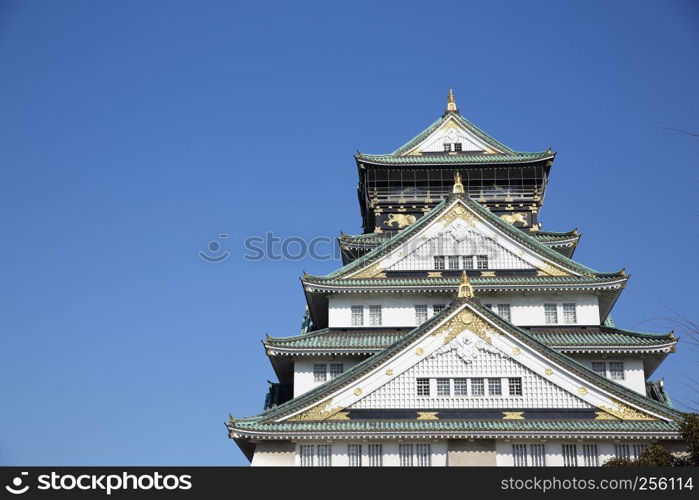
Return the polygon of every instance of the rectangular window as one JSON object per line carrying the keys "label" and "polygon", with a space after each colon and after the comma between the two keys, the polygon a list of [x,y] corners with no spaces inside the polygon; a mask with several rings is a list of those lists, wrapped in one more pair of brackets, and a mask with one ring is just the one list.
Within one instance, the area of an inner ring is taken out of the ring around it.
{"label": "rectangular window", "polygon": [[449,143],[444,143],[443,146],[445,152],[450,152],[451,150],[451,144]]}
{"label": "rectangular window", "polygon": [[629,459],[631,458],[630,453],[630,449],[629,445],[625,444],[615,444],[615,457],[618,458]]}
{"label": "rectangular window", "polygon": [[325,382],[327,379],[327,365],[323,364],[313,364],[313,370],[314,382]]}
{"label": "rectangular window", "polygon": [[634,459],[638,459],[642,452],[646,450],[649,446],[646,444],[634,444],[633,447],[633,457]]}
{"label": "rectangular window", "polygon": [[420,325],[426,321],[427,321],[428,317],[427,312],[427,305],[415,305],[415,315],[416,325]]}
{"label": "rectangular window", "polygon": [[522,390],[522,379],[518,377],[516,378],[509,378],[508,382],[509,396],[522,396],[523,391]]}
{"label": "rectangular window", "polygon": [[484,378],[471,378],[471,396],[485,396]]}
{"label": "rectangular window", "polygon": [[440,378],[436,380],[437,386],[437,396],[450,396],[450,379],[446,378]]}
{"label": "rectangular window", "polygon": [[577,323],[576,310],[576,304],[572,303],[564,303],[562,307],[563,307],[563,319],[564,323],[569,324],[573,324]]}
{"label": "rectangular window", "polygon": [[420,396],[429,396],[430,394],[430,388],[429,379],[425,378],[418,378],[417,381],[417,395]]}
{"label": "rectangular window", "polygon": [[575,467],[578,465],[577,458],[577,448],[575,444],[563,444],[562,446],[564,466],[569,467]]}
{"label": "rectangular window", "polygon": [[513,452],[514,466],[519,467],[525,467],[528,465],[526,444],[513,444]]}
{"label": "rectangular window", "polygon": [[624,380],[624,366],[623,362],[609,362],[609,377],[614,380]]}
{"label": "rectangular window", "polygon": [[331,466],[331,445],[327,444],[317,445],[318,466],[323,467],[327,467]]}
{"label": "rectangular window", "polygon": [[442,311],[445,307],[445,304],[436,304],[434,305],[433,306],[433,314],[435,315]]}
{"label": "rectangular window", "polygon": [[462,143],[454,143],[454,150],[457,151],[462,151]]}
{"label": "rectangular window", "polygon": [[454,381],[454,396],[468,396],[467,385],[467,378],[455,378]]}
{"label": "rectangular window", "polygon": [[416,444],[416,449],[417,467],[427,467],[431,466],[431,455],[430,444]]}
{"label": "rectangular window", "polygon": [[437,270],[444,270],[445,268],[445,257],[443,256],[434,256],[434,269]]}
{"label": "rectangular window", "polygon": [[497,304],[497,314],[507,321],[511,321],[511,317],[510,304]]}
{"label": "rectangular window", "polygon": [[595,467],[599,465],[598,459],[597,444],[583,444],[583,453],[584,465],[590,467]]}
{"label": "rectangular window", "polygon": [[382,305],[369,305],[369,322],[371,326],[382,326]]}
{"label": "rectangular window", "polygon": [[413,467],[413,444],[399,444],[399,452],[400,466],[405,467]]}
{"label": "rectangular window", "polygon": [[344,370],[344,365],[340,363],[334,363],[329,365],[330,380],[342,374]]}
{"label": "rectangular window", "polygon": [[557,305],[548,303],[550,304],[544,304],[545,320],[545,324],[558,324]]}
{"label": "rectangular window", "polygon": [[460,260],[459,256],[449,256],[448,259],[448,263],[449,269],[453,270],[457,270],[460,269]]}
{"label": "rectangular window", "polygon": [[300,465],[303,467],[312,467],[314,464],[314,445],[300,445],[299,451],[300,459]]}
{"label": "rectangular window", "polygon": [[374,467],[381,467],[383,464],[382,458],[383,458],[382,448],[382,444],[368,444],[368,450],[369,466]]}
{"label": "rectangular window", "polygon": [[531,444],[530,446],[531,462],[532,466],[541,467],[545,465],[545,449],[544,444]]}
{"label": "rectangular window", "polygon": [[362,446],[359,444],[348,444],[348,451],[349,467],[360,467],[362,464]]}
{"label": "rectangular window", "polygon": [[364,306],[351,306],[351,326],[364,326]]}
{"label": "rectangular window", "polygon": [[488,378],[488,394],[495,396],[501,396],[502,393],[501,380],[500,378]]}
{"label": "rectangular window", "polygon": [[463,263],[464,269],[470,270],[474,269],[474,256],[464,256],[463,259]]}
{"label": "rectangular window", "polygon": [[476,256],[477,262],[477,269],[481,270],[488,269],[488,256],[486,255],[478,255],[480,256]]}
{"label": "rectangular window", "polygon": [[592,370],[597,374],[603,377],[606,377],[606,364],[603,362],[592,362]]}

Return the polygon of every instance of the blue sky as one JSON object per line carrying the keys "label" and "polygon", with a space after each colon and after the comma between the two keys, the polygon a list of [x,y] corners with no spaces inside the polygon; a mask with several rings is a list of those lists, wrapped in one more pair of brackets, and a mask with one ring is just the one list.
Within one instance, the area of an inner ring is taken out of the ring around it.
{"label": "blue sky", "polygon": [[[337,261],[245,261],[242,239],[271,231],[281,236],[333,236],[360,231],[353,152],[390,152],[441,115],[448,86],[453,86],[462,114],[515,150],[558,150],[541,219],[546,230],[579,229],[584,234],[575,259],[604,272],[626,268],[632,277],[613,314],[619,327],[667,332],[671,309],[696,320],[697,173],[699,138],[661,128],[668,127],[699,133],[698,3],[690,1],[606,2],[325,2],[100,2],[75,0],[66,2],[0,1],[0,212],[0,393],[0,464],[163,464],[247,464],[223,429],[229,412],[242,417],[260,411],[272,370],[260,344],[265,332],[282,337],[298,333],[305,300],[298,279],[303,270],[320,275],[339,266]],[[681,345],[658,371],[677,400],[689,396],[684,377],[696,368],[696,353]],[[197,254],[222,232],[231,235],[221,243],[231,257],[216,265],[203,261]]]}

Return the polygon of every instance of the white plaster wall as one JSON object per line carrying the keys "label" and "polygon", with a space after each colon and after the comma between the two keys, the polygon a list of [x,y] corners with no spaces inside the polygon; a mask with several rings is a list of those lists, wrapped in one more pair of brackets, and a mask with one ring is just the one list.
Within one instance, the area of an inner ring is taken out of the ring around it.
{"label": "white plaster wall", "polygon": [[[362,358],[354,357],[334,357],[328,356],[326,357],[299,357],[295,359],[294,366],[294,398],[316,387],[322,385],[322,382],[315,382],[313,374],[313,365],[320,363],[328,364],[335,363],[343,363],[345,372],[353,366],[359,363]],[[328,374],[326,381],[330,380],[328,369]]]}
{"label": "white plaster wall", "polygon": [[293,466],[295,462],[296,449],[294,443],[287,441],[264,441],[257,444],[250,466]]}
{"label": "white plaster wall", "polygon": [[429,443],[431,450],[431,466],[447,466],[447,440],[413,440],[393,441],[343,440],[334,442],[322,441],[300,441],[296,443],[296,448],[295,465],[300,467],[300,461],[299,446],[302,444],[331,444],[331,451],[332,455],[331,466],[349,466],[348,444],[362,444],[362,466],[368,466],[369,462],[368,451],[368,445],[373,443],[382,444],[383,458],[383,466],[400,466],[399,449],[399,443],[409,443],[413,444],[424,443]]}
{"label": "white plaster wall", "polygon": [[[496,458],[497,466],[514,466],[514,460],[512,448],[513,444],[528,444],[533,443],[545,445],[545,466],[564,466],[563,451],[562,444],[577,444],[578,466],[584,466],[584,461],[582,451],[582,444],[597,444],[598,462],[600,466],[606,461],[615,457],[614,441],[572,440],[496,440]],[[627,444],[631,447],[635,444],[653,444],[647,441],[630,441],[624,440],[622,444]]]}
{"label": "white plaster wall", "polygon": [[[433,313],[432,308],[433,304],[448,304],[454,297],[449,294],[435,294],[429,295],[407,294],[400,296],[395,296],[372,294],[353,294],[329,296],[329,327],[351,328],[351,305],[364,305],[364,326],[370,326],[368,305],[382,305],[382,326],[391,327],[417,327],[415,317],[415,305],[428,305],[428,317]],[[598,297],[592,294],[536,295],[508,294],[510,295],[477,295],[483,304],[510,304],[512,324],[523,326],[545,325],[544,303],[557,303],[559,324],[563,324],[562,303],[576,303],[576,325],[600,325]]]}
{"label": "white plaster wall", "polygon": [[645,378],[645,374],[642,360],[637,358],[611,357],[604,358],[601,356],[594,357],[586,356],[571,356],[579,362],[591,370],[593,361],[599,361],[607,363],[611,361],[619,361],[624,363],[624,380],[612,380],[640,394],[646,395]]}

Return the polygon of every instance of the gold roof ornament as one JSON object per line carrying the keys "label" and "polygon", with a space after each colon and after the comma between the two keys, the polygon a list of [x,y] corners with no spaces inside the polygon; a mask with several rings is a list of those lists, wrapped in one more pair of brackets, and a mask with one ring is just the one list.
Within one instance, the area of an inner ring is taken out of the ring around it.
{"label": "gold roof ornament", "polygon": [[462,183],[462,179],[459,171],[457,170],[456,169],[454,176],[453,194],[463,194],[464,192],[464,187]]}
{"label": "gold roof ornament", "polygon": [[468,278],[466,271],[462,271],[460,283],[458,290],[458,298],[474,298],[474,293],[473,288]]}
{"label": "gold roof ornament", "polygon": [[458,113],[458,109],[455,103],[455,100],[452,88],[449,88],[448,99],[446,110],[446,112],[454,112]]}

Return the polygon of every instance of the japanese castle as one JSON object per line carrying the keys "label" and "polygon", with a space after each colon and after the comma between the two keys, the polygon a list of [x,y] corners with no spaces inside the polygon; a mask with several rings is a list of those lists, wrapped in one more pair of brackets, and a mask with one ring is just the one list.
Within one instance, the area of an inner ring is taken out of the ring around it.
{"label": "japanese castle", "polygon": [[672,334],[641,333],[615,327],[610,314],[629,277],[624,270],[601,273],[572,259],[581,236],[577,230],[558,232],[543,230],[539,218],[555,153],[551,151],[521,152],[510,149],[461,116],[450,89],[445,113],[425,130],[391,154],[355,154],[363,233],[338,238],[344,266],[325,276],[304,274],[301,280],[307,308],[300,335],[265,338],[264,349],[279,380],[271,384],[261,414],[227,421],[227,432],[254,466],[596,466],[613,457],[635,457],[652,443],[678,447],[680,411],[674,410],[661,381],[651,381],[654,372],[679,340]]}

